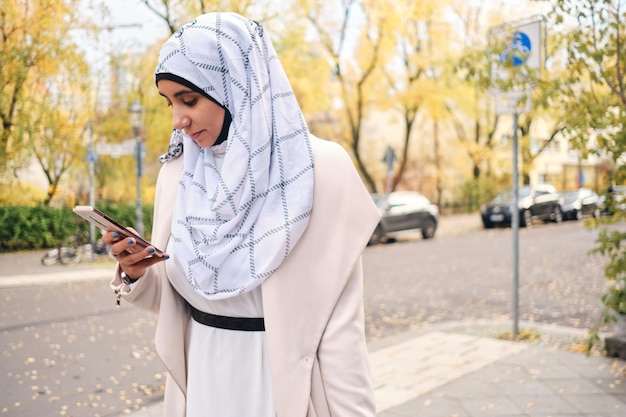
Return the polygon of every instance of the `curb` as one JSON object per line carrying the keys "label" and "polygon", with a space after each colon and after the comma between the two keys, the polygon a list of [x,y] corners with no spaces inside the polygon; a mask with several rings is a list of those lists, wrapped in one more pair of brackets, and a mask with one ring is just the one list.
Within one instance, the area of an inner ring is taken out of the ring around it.
{"label": "curb", "polygon": [[56,285],[64,283],[78,282],[96,280],[110,280],[113,276],[115,269],[97,268],[86,269],[39,274],[33,275],[34,274],[22,275],[4,276],[0,277],[0,288],[12,288],[29,286],[52,285]]}

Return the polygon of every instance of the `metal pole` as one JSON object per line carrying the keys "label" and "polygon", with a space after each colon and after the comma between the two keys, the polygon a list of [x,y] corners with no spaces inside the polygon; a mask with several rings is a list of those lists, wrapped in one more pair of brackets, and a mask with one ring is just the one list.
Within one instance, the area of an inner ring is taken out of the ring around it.
{"label": "metal pole", "polygon": [[141,187],[142,168],[143,154],[143,148],[140,136],[140,132],[137,128],[135,132],[136,142],[136,163],[137,167],[136,172],[136,182],[137,180],[136,189],[136,229],[139,235],[143,236],[143,219],[142,210]]}
{"label": "metal pole", "polygon": [[[89,141],[88,161],[89,163],[89,205],[93,207],[95,206],[94,174],[94,166],[96,155],[94,150],[93,133],[93,123],[90,119],[88,123]],[[90,223],[90,242],[95,244],[95,225],[92,223]],[[95,258],[95,251],[92,251],[92,257]]]}
{"label": "metal pole", "polygon": [[512,168],[513,198],[512,218],[513,244],[513,336],[516,341],[519,334],[518,322],[519,320],[519,296],[518,292],[519,284],[519,226],[520,222],[519,217],[519,198],[518,194],[519,190],[518,169],[518,138],[517,134],[518,128],[518,112],[514,110],[513,117],[513,164]]}

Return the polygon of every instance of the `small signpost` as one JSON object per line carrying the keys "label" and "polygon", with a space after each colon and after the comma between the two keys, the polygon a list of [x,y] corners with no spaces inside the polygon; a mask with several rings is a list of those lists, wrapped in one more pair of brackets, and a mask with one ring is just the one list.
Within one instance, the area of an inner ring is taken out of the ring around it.
{"label": "small signpost", "polygon": [[392,147],[388,145],[384,156],[382,162],[386,163],[387,170],[387,174],[386,193],[388,194],[391,192],[393,175],[393,164],[397,161],[397,157]]}
{"label": "small signpost", "polygon": [[[513,335],[516,340],[519,334],[519,208],[518,139],[518,115],[531,111],[531,93],[532,77],[530,71],[538,72],[543,66],[543,57],[545,49],[542,44],[543,35],[542,30],[544,18],[540,16],[521,21],[508,23],[491,30],[490,34],[495,42],[499,52],[492,63],[492,87],[490,91],[494,98],[495,112],[498,116],[511,114],[513,118],[512,185],[514,198],[511,222],[511,227],[513,231]],[[508,89],[502,89],[502,85],[510,85]]]}

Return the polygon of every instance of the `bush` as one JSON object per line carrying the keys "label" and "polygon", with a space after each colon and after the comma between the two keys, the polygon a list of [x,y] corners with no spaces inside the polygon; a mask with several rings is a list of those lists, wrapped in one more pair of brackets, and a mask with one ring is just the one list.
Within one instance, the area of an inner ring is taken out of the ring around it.
{"label": "bush", "polygon": [[626,233],[614,226],[626,222],[626,213],[617,210],[607,217],[587,220],[586,226],[590,228],[597,228],[604,227],[599,233],[596,241],[597,245],[591,250],[589,254],[597,254],[607,257],[607,262],[604,266],[604,273],[606,281],[605,291],[601,295],[601,300],[605,306],[597,325],[590,330],[586,352],[590,353],[594,346],[600,342],[599,334],[603,326],[616,321],[616,315],[626,315]]}
{"label": "bush", "polygon": [[[132,205],[116,203],[99,203],[96,207],[116,220],[121,224],[127,227],[131,227],[136,228],[136,206]],[[151,231],[153,216],[153,206],[151,205],[147,206],[143,204],[142,217],[143,215],[144,237],[149,241],[151,237]]]}
{"label": "bush", "polygon": [[[30,250],[54,248],[59,245],[64,238],[77,232],[80,228],[89,229],[88,223],[83,221],[68,207],[56,207],[40,206],[34,207],[12,206],[10,207],[0,207],[0,246],[0,252],[11,252],[23,250]],[[122,224],[135,227],[135,206],[107,203],[96,204],[98,208],[117,220]],[[143,205],[143,213],[144,233],[147,239],[151,238],[152,216],[152,206]]]}
{"label": "bush", "polygon": [[[626,241],[626,232],[619,230],[609,229],[600,230],[597,241],[598,245],[590,252],[608,257],[608,261],[604,267],[604,271],[607,282],[607,286],[602,296],[603,303],[607,309],[607,316],[604,318],[605,322],[610,322],[612,314],[626,315],[626,252],[624,244]],[[624,213],[618,212],[604,222],[599,221],[595,224],[612,224],[624,221]]]}

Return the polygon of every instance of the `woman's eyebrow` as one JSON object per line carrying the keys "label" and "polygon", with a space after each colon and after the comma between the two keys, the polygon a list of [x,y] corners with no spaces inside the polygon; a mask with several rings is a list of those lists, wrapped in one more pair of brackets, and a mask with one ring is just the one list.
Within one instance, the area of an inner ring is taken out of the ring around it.
{"label": "woman's eyebrow", "polygon": [[[191,90],[180,90],[173,94],[173,97],[176,98],[182,95],[193,93],[197,93],[195,91]],[[163,93],[159,91],[159,95],[166,98],[168,97]]]}
{"label": "woman's eyebrow", "polygon": [[181,90],[177,92],[172,96],[176,97],[180,97],[179,96],[192,93],[196,93],[195,91],[191,90]]}

